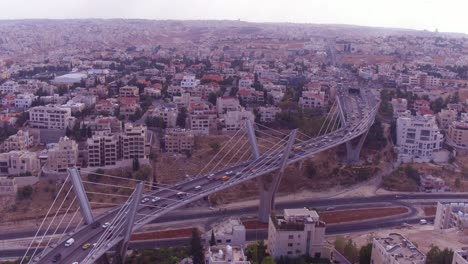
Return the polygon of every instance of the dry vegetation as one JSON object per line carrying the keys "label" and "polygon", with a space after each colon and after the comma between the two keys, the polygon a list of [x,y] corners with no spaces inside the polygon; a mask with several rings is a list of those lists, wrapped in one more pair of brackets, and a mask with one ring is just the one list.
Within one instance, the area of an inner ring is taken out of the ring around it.
{"label": "dry vegetation", "polygon": [[[39,221],[44,217],[59,191],[64,179],[42,179],[33,186],[33,191],[31,199],[19,199],[15,197],[11,197],[4,205],[0,211],[0,221],[34,220]],[[122,169],[108,170],[104,173],[119,177],[126,178],[121,180],[102,176],[97,180],[99,183],[123,186],[122,188],[107,186],[101,186],[84,182],[85,189],[88,193],[87,195],[93,209],[97,209],[107,207],[111,207],[115,204],[122,204],[127,198],[123,196],[128,196],[132,193],[135,181],[126,180],[129,178],[134,178],[136,174],[131,172],[131,168]],[[66,183],[53,208],[59,208],[63,200],[64,201],[58,216],[63,214],[73,200],[75,196],[71,187],[71,183]],[[151,175],[151,168],[148,166],[141,166],[140,170]],[[76,200],[70,209],[71,212],[77,209],[77,202]],[[98,193],[117,195],[122,195],[122,197],[99,194]],[[83,181],[89,181],[89,176],[84,176]],[[71,190],[67,198],[65,200],[66,195],[69,190]],[[56,213],[56,210],[51,211]]]}

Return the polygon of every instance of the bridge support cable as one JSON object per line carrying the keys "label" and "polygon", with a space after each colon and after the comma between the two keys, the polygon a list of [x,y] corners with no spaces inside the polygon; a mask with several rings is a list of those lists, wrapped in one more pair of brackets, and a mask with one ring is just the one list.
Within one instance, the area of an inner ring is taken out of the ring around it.
{"label": "bridge support cable", "polygon": [[242,129],[239,129],[221,148],[214,156],[199,172],[199,173],[194,176],[197,177],[204,175],[204,172],[218,156],[224,149],[225,148],[226,148]]}
{"label": "bridge support cable", "polygon": [[[47,219],[52,209],[60,195],[69,177],[68,175],[67,177],[62,184],[54,200],[48,210],[35,234],[28,247],[25,253],[20,261],[20,264],[22,264],[26,257],[31,247],[42,228],[42,227]],[[31,255],[30,262],[33,258]]]}
{"label": "bridge support cable", "polygon": [[336,96],[335,102],[336,100],[338,103],[338,108],[340,113],[340,117],[342,125],[344,128],[347,124],[346,120],[346,116],[344,108],[341,102],[341,100],[339,96]]}
{"label": "bridge support cable", "polygon": [[[63,214],[61,219],[58,225],[56,225],[56,227],[53,233],[50,237],[46,245],[43,250],[41,255],[43,255],[53,239],[59,228],[61,227],[62,223],[66,217],[76,199],[76,195],[70,203],[65,213]],[[66,199],[65,197],[64,201]],[[73,220],[72,218],[71,221]],[[58,242],[60,239],[59,237],[59,239]]]}
{"label": "bridge support cable", "polygon": [[107,243],[107,241],[113,239],[116,234],[120,234],[121,230],[120,229],[124,221],[126,216],[125,212],[127,211],[129,203],[132,197],[129,198],[120,208],[112,220],[111,220],[109,225],[104,231],[97,241],[95,245],[91,250],[86,257],[81,263],[88,263],[92,262],[89,258],[94,258],[94,254],[103,248]]}
{"label": "bridge support cable", "polygon": [[332,128],[335,122],[336,118],[338,118],[338,114],[337,110],[335,106],[333,106],[329,113],[332,113],[327,126],[326,127],[325,132],[324,130],[324,135],[325,135],[333,131],[328,129]]}
{"label": "bridge support cable", "polygon": [[261,178],[260,187],[260,193],[259,212],[258,217],[259,221],[266,223],[268,221],[270,214],[275,208],[275,196],[282,178],[289,156],[296,138],[297,130],[293,130],[288,141],[287,145],[282,154],[280,164],[280,168],[277,174],[269,182],[267,176],[258,177]]}
{"label": "bridge support cable", "polygon": [[332,111],[336,103],[336,101],[334,101],[331,107],[329,112],[328,112],[326,117],[324,121],[325,122],[323,122],[318,134],[317,135],[319,138],[322,134],[322,131],[325,126],[325,125],[329,119],[330,114]]}
{"label": "bridge support cable", "polygon": [[[218,170],[218,166],[222,165],[223,160],[236,148],[238,148],[238,145],[241,140],[245,138],[245,135],[242,134],[234,144],[233,143],[231,147],[222,157],[208,173],[212,173],[217,171]],[[225,165],[225,162],[224,163]]]}
{"label": "bridge support cable", "polygon": [[123,264],[125,261],[125,257],[128,245],[132,232],[134,226],[134,222],[138,207],[140,203],[140,199],[143,191],[143,183],[139,183],[136,187],[133,197],[133,201],[132,201],[125,225],[124,234],[123,240],[117,245],[116,252],[114,257],[113,264]]}
{"label": "bridge support cable", "polygon": [[327,129],[327,134],[332,132],[335,131],[337,124],[340,121],[338,121],[340,117],[338,116],[340,115],[337,109],[335,108],[334,114],[332,118],[332,121],[329,132]]}
{"label": "bridge support cable", "polygon": [[[286,137],[290,135],[289,133],[283,132],[276,129],[271,128],[260,123],[256,123],[254,124],[260,128],[263,128],[270,131],[275,132],[281,135],[281,137],[275,136],[279,139],[286,136]],[[306,141],[298,138],[297,138],[297,140],[301,142]],[[307,137],[311,138],[311,137],[305,134],[301,133],[302,134]],[[260,129],[255,130],[258,132],[259,132],[263,131]],[[299,130],[298,132],[300,133]],[[270,133],[269,135],[271,136]]]}
{"label": "bridge support cable", "polygon": [[73,186],[73,191],[74,189],[75,194],[78,198],[79,206],[86,225],[90,225],[94,222],[94,218],[92,212],[81,178],[80,174],[77,169],[78,168],[74,167],[68,169],[68,174],[70,175]]}
{"label": "bridge support cable", "polygon": [[[34,258],[37,251],[41,245],[45,237],[46,235],[47,237],[47,233],[51,227],[55,219],[59,213],[61,209],[69,195],[72,189],[72,187],[71,185],[67,193],[63,199],[59,207],[57,208],[55,213],[53,217],[45,231],[39,242],[35,248],[31,256],[31,260]],[[47,248],[43,249],[46,250],[46,249]]]}

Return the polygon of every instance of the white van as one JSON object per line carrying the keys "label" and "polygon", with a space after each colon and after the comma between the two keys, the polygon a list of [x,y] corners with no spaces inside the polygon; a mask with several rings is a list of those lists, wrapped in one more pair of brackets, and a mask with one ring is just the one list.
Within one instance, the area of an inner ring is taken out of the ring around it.
{"label": "white van", "polygon": [[68,247],[74,244],[75,240],[72,238],[68,239],[65,243],[65,247]]}
{"label": "white van", "polygon": [[194,189],[195,191],[199,191],[203,188],[199,185],[197,186],[195,186]]}

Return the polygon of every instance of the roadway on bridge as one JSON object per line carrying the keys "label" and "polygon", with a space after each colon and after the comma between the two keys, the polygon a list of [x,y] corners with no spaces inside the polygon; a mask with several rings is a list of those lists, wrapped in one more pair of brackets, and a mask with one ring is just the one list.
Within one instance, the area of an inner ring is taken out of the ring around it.
{"label": "roadway on bridge", "polygon": [[[153,203],[139,204],[135,220],[134,231],[175,209],[180,208],[189,203],[202,198],[212,193],[221,191],[238,184],[275,171],[279,169],[281,160],[289,137],[285,137],[278,142],[279,146],[263,154],[260,158],[206,175],[199,176],[180,183],[170,188],[159,186],[149,194],[143,196],[149,199],[158,199]],[[345,108],[347,124],[329,133],[327,128],[326,134],[295,144],[293,148],[295,151],[287,155],[287,164],[291,164],[308,158],[313,155],[330,148],[340,145],[361,135],[367,131],[373,123],[378,106],[373,95],[367,92],[356,96],[340,92],[338,103],[343,102]],[[41,258],[40,263],[50,263],[56,254],[61,253],[63,263],[78,261],[82,261],[88,252],[81,249],[81,245],[85,243],[94,243],[99,240],[97,256],[118,243],[122,238],[123,223],[117,224],[112,232],[106,231],[99,227],[94,229],[90,226],[83,226],[74,234],[75,244],[71,247],[65,247],[62,242],[51,249]],[[110,222],[116,216],[121,219],[125,218],[118,213],[117,209],[99,218],[100,222]],[[332,128],[338,120],[338,114],[334,113],[329,124],[333,123]],[[126,214],[128,208],[121,212]],[[106,236],[100,239],[104,232]]]}

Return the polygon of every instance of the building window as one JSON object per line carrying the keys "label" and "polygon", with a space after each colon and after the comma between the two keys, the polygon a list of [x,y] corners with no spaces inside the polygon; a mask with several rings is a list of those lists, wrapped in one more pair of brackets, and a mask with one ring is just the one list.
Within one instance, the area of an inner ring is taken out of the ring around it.
{"label": "building window", "polygon": [[290,255],[292,254],[292,251],[288,251],[287,254]]}
{"label": "building window", "polygon": [[288,243],[288,247],[292,247],[293,245],[293,243]]}
{"label": "building window", "polygon": [[288,237],[289,239],[293,239],[295,237],[293,235],[289,235]]}

